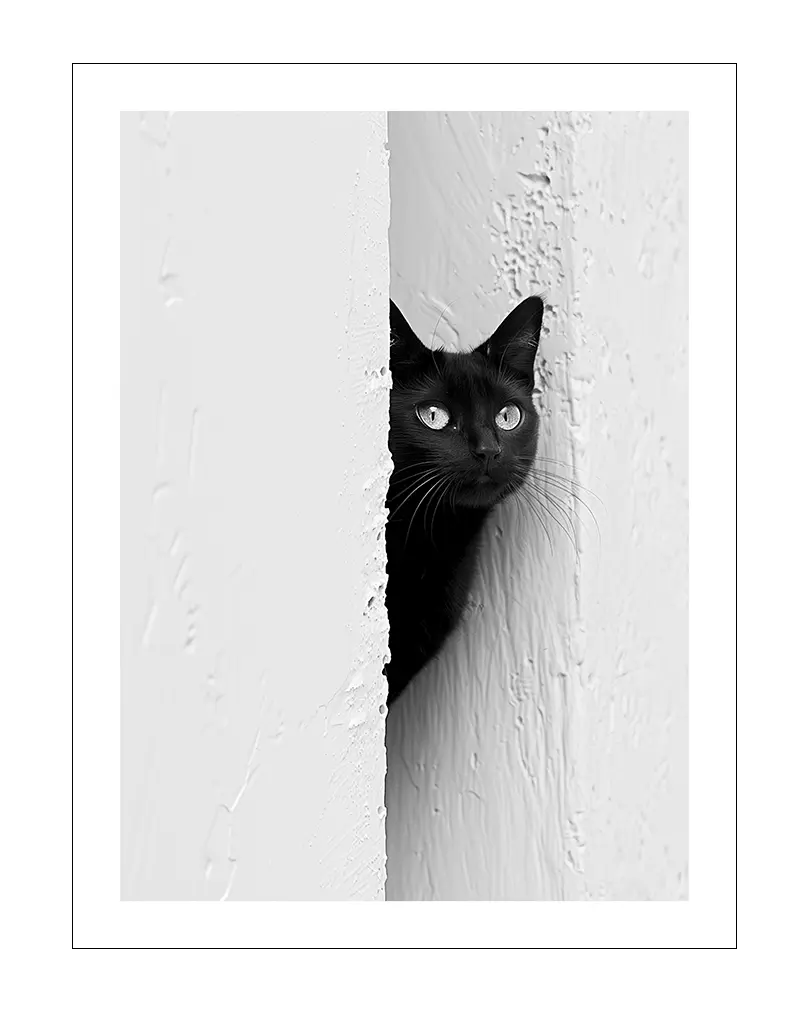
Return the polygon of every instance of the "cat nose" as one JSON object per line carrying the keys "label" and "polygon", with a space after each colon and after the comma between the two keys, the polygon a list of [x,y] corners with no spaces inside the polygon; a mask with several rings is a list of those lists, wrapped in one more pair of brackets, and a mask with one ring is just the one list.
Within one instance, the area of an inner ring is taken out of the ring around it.
{"label": "cat nose", "polygon": [[475,457],[485,462],[492,461],[498,459],[501,453],[501,447],[495,443],[481,442],[472,448],[472,452]]}

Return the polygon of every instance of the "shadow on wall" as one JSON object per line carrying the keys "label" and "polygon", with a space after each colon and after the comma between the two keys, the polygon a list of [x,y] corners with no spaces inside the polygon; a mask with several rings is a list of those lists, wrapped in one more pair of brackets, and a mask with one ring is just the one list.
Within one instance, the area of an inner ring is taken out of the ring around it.
{"label": "shadow on wall", "polygon": [[537,360],[536,381],[541,390],[540,489],[551,493],[534,514],[525,502],[510,500],[498,506],[485,527],[469,612],[442,651],[393,705],[387,723],[387,900],[666,900],[687,897],[687,281],[686,244],[687,117],[667,114],[398,113],[389,115],[391,295],[422,339],[435,333],[452,349],[476,347],[521,297],[544,290],[549,308]]}
{"label": "shadow on wall", "polygon": [[575,578],[576,554],[570,538],[546,517],[544,526],[523,502],[512,500],[498,507],[484,533],[471,603],[464,620],[441,651],[392,707],[387,724],[387,900],[560,899],[568,896],[560,868],[567,858],[557,813],[566,805],[569,787],[565,766],[571,752],[569,681],[553,667],[567,668],[570,658],[565,633],[574,617],[570,593],[551,599],[550,586],[568,587]]}

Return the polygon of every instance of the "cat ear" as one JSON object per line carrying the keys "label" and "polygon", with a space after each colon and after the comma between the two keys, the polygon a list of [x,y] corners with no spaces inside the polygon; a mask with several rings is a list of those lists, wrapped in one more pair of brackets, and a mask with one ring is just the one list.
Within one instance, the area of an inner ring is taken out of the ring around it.
{"label": "cat ear", "polygon": [[425,354],[430,355],[430,351],[419,340],[401,312],[394,302],[390,300],[390,361],[393,369],[416,366]]}
{"label": "cat ear", "polygon": [[486,355],[488,359],[498,367],[503,367],[521,375],[532,385],[533,381],[533,367],[538,347],[544,308],[544,303],[540,297],[532,296],[517,305],[500,325],[492,336],[475,350]]}

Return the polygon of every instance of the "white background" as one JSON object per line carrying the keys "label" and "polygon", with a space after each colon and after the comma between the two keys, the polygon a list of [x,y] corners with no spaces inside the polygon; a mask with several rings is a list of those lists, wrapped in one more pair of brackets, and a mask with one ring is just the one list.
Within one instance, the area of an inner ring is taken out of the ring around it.
{"label": "white background", "polygon": [[[733,393],[733,361],[720,348],[720,334],[734,329],[733,303],[720,297],[733,265],[733,221],[724,212],[710,220],[703,213],[714,205],[703,194],[720,193],[720,153],[731,140],[730,78],[698,71],[678,88],[674,71],[651,86],[664,88],[660,95],[641,84],[637,89],[638,105],[653,109],[660,106],[693,110],[692,92],[705,80],[706,102],[690,119],[690,149],[713,142],[714,159],[696,158],[690,192],[699,187],[697,223],[700,229],[692,257],[715,297],[704,300],[705,286],[693,285],[690,307],[694,367],[703,375],[704,363],[713,364],[714,409],[704,425],[702,410],[712,410],[707,391],[690,403],[690,418],[699,425],[690,472],[690,487],[699,489],[698,505],[692,522],[690,599],[703,598],[704,623],[690,623],[690,758],[696,777],[690,796],[690,856],[693,878],[693,900],[664,908],[651,903],[604,904],[602,933],[605,943],[672,943],[704,945],[709,935],[731,937],[734,916],[730,883],[733,871],[733,700],[730,678],[734,644],[724,620],[732,614],[733,515],[728,512],[728,541],[724,540],[724,513],[718,508],[721,487],[730,486],[734,445],[714,437],[727,388]],[[129,909],[116,903],[118,827],[114,817],[106,817],[93,829],[92,874],[78,877],[78,890],[87,897],[82,911],[77,909],[76,927],[90,944],[101,939],[90,923],[104,920],[103,936],[117,929],[122,943],[169,942],[186,927],[188,942],[220,943],[219,921],[204,907],[185,918],[178,907],[165,906],[154,920],[144,905]],[[76,698],[79,713],[87,702],[110,715],[104,720],[93,719],[92,747],[115,756],[118,743],[115,718],[118,702],[115,680],[102,673],[117,655],[118,628],[116,599],[110,605],[102,625],[108,632],[106,660],[95,666],[95,679],[87,679]],[[471,922],[467,909],[452,917],[445,906],[422,921],[415,941],[426,944],[441,939],[438,917],[447,915],[452,943],[473,942],[482,932],[496,943],[517,943],[520,933],[501,905],[489,904]],[[525,927],[528,943],[596,945],[598,914],[591,903],[579,903],[593,911],[581,913],[562,911],[554,903],[536,918],[538,934]],[[252,935],[309,941],[308,924],[301,908],[286,907],[278,921],[259,917],[255,935],[245,907],[225,928],[238,931],[225,942],[252,943]],[[99,177],[116,177],[119,162],[115,148],[98,145],[90,162],[96,170],[76,192],[76,213],[87,223],[108,218],[99,208],[93,214]],[[154,78],[145,90],[136,71],[117,69],[118,91],[106,108],[154,107],[151,98],[163,91]],[[185,91],[174,82],[168,91],[172,106],[213,108],[226,103],[183,76]],[[117,375],[118,359],[109,341],[101,339],[90,368],[108,368],[107,375]],[[97,106],[76,124],[78,145],[89,145],[96,134]],[[98,786],[87,783],[87,790],[75,793],[82,820],[90,815]],[[76,650],[87,649],[90,641],[100,644],[94,631],[88,639],[81,630],[96,626],[77,612]],[[117,514],[118,499],[113,481],[105,499],[94,497],[100,516]],[[117,401],[112,387],[107,400],[92,400],[92,410],[113,419]],[[270,90],[269,81],[251,76],[257,68],[244,68],[238,86]],[[76,313],[93,308],[97,289],[79,287]],[[577,87],[560,92],[560,101],[547,103],[542,90],[542,105],[577,107]],[[116,432],[108,429],[109,440],[101,445],[103,458],[116,459]],[[628,104],[621,89],[616,100],[609,89],[602,104],[606,108]],[[97,530],[97,516],[87,526],[76,525],[76,536]],[[320,939],[325,935],[323,912],[312,921]],[[96,332],[100,340],[114,316],[112,311]],[[108,765],[108,787],[118,782],[113,765]],[[108,585],[115,586],[120,574],[116,568],[107,575]],[[111,249],[120,240],[116,227],[107,239]],[[464,87],[464,104],[469,105],[476,93]],[[629,76],[620,69],[616,86],[623,87]],[[374,929],[365,923],[364,939],[374,940]],[[81,413],[76,414],[76,439],[81,431]],[[693,668],[703,668],[703,678],[692,678]],[[530,68],[524,68],[526,87],[530,86]],[[708,637],[716,613],[717,633]],[[84,472],[78,456],[77,481]],[[78,374],[87,368],[76,358]],[[710,500],[703,492],[704,486],[715,494]],[[116,299],[116,279],[109,278]],[[251,107],[260,92],[252,91]],[[94,539],[86,536],[87,551]],[[733,201],[732,179],[729,206]]]}
{"label": "white background", "polygon": [[[565,65],[556,67],[372,68],[368,77],[373,108],[502,108],[527,107],[688,109],[692,115],[690,188],[695,202],[692,218],[692,372],[690,389],[692,533],[690,670],[703,669],[702,679],[691,677],[691,854],[694,880],[704,885],[688,903],[559,903],[531,906],[429,904],[424,910],[401,903],[293,904],[265,923],[260,906],[176,906],[162,929],[146,905],[125,923],[118,904],[116,676],[119,637],[116,563],[118,366],[116,331],[118,316],[118,115],[122,107],[362,109],[366,72],[359,68],[175,68],[105,68],[102,81],[77,89],[76,166],[86,177],[74,194],[82,203],[76,244],[75,426],[79,447],[99,427],[98,453],[110,463],[101,470],[76,449],[75,653],[77,674],[89,679],[90,708],[76,712],[76,728],[98,755],[110,755],[102,795],[86,795],[76,818],[76,843],[94,849],[94,874],[75,889],[84,904],[83,922],[104,922],[91,940],[113,946],[174,942],[177,933],[200,945],[274,944],[587,945],[728,945],[731,941],[730,883],[733,864],[733,701],[722,668],[733,656],[734,420],[734,214],[732,68]],[[23,674],[9,685],[14,709],[39,713],[38,734],[17,719],[3,736],[4,753],[27,771],[8,782],[7,805],[27,817],[27,866],[35,860],[39,874],[14,873],[5,896],[16,917],[17,979],[45,991],[69,982],[82,988],[85,1005],[107,1005],[107,988],[128,973],[119,1005],[138,1005],[153,992],[207,1000],[246,998],[269,967],[273,993],[283,993],[306,973],[307,953],[215,954],[219,970],[209,976],[203,951],[166,962],[158,952],[145,957],[150,971],[130,974],[128,952],[51,960],[49,974],[40,973],[41,952],[69,946],[70,848],[68,681],[59,676],[70,631],[68,525],[62,511],[68,507],[69,355],[61,336],[69,295],[69,122],[62,67],[44,70],[75,33],[55,20],[51,43],[38,41],[36,63],[19,44],[6,70],[26,85],[29,102],[8,108],[8,131],[27,144],[28,158],[7,160],[11,182],[22,198],[10,206],[5,263],[17,296],[8,304],[9,330],[25,338],[8,344],[4,417],[8,432],[26,418],[25,437],[9,442],[9,468],[28,475],[29,494],[8,501],[17,535],[9,542],[8,657]],[[788,920],[797,893],[791,874],[779,889],[764,882],[764,841],[776,810],[788,838],[796,832],[796,814],[785,802],[794,745],[797,680],[791,674],[795,545],[778,523],[765,522],[763,489],[748,479],[740,492],[742,590],[741,671],[747,678],[747,704],[742,710],[740,790],[748,815],[739,825],[741,955],[721,971],[718,955],[680,957],[680,971],[666,970],[663,953],[551,952],[513,955],[514,965],[536,966],[537,996],[559,998],[567,975],[577,1000],[605,988],[622,1005],[634,1005],[646,988],[654,1006],[674,1006],[677,997],[769,999],[787,982]],[[739,223],[742,278],[753,296],[741,300],[742,335],[749,348],[760,336],[780,361],[764,422],[741,429],[741,452],[775,473],[783,468],[793,423],[798,351],[789,327],[797,212],[790,200],[778,216],[747,200]],[[727,59],[747,30],[747,87],[740,104],[741,120],[776,137],[785,119],[781,101],[793,72],[786,35],[720,19],[691,5],[662,26],[653,54],[668,55],[672,41],[686,40],[690,56],[709,48]],[[414,971],[398,979],[395,951],[377,955],[362,977],[395,1006],[423,983],[433,998],[502,999],[530,991],[531,971],[508,972],[509,954],[449,953],[449,970],[442,971],[439,956],[413,955]],[[470,56],[486,44],[483,29],[443,15],[408,53]],[[602,40],[631,46],[634,20],[595,10],[575,19],[569,55],[593,55]],[[154,36],[145,17],[124,36],[116,58],[175,52],[175,34]],[[317,955],[316,993],[352,978],[351,959],[335,952]],[[104,25],[92,20],[81,27],[82,45],[103,48]],[[31,411],[29,388],[7,376],[38,375],[37,410]],[[32,542],[55,576],[44,583],[30,560]],[[14,834],[3,839],[7,865],[22,866]],[[419,32],[413,18],[391,40],[398,50]],[[42,636],[41,609],[24,605],[34,594],[52,616],[49,635]],[[531,37],[520,31],[510,41],[513,55],[528,55]],[[30,227],[32,201],[49,232],[47,244]],[[41,302],[41,271],[30,270],[34,262],[49,272],[52,298]],[[755,151],[751,133],[742,132],[739,161]],[[758,403],[751,375],[745,374],[750,409]],[[318,54],[304,33],[302,59]],[[317,31],[331,44],[324,19]]]}

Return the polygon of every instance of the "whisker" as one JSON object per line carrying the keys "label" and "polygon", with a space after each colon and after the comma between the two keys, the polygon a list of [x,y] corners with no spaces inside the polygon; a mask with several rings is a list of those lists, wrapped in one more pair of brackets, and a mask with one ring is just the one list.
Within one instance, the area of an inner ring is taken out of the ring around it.
{"label": "whisker", "polygon": [[543,462],[546,462],[566,468],[578,473],[588,473],[589,471],[584,468],[576,467],[573,463],[542,455],[537,453],[535,458]]}
{"label": "whisker", "polygon": [[587,529],[575,510],[571,512],[562,501],[558,499],[545,488],[541,487],[535,488],[540,495],[560,513],[572,532],[573,538],[577,548],[577,532],[573,520],[574,515],[585,529]]}
{"label": "whisker", "polygon": [[[580,482],[577,478],[570,477],[565,474],[547,470],[542,467],[537,467],[536,464],[540,462],[558,462],[542,457],[538,455],[520,455],[516,457],[519,460],[532,464],[534,469],[551,477],[576,486],[590,494],[602,503],[600,496]],[[575,472],[582,472],[568,464],[560,464],[571,469]]]}
{"label": "whisker", "polygon": [[426,475],[420,478],[416,484],[406,493],[402,501],[397,505],[393,505],[390,510],[392,514],[390,521],[395,520],[397,512],[401,509],[418,490],[435,480],[438,472],[436,472],[431,476]]}
{"label": "whisker", "polygon": [[529,456],[518,456],[518,460],[530,463],[530,473],[546,482],[553,488],[561,491],[576,499],[591,516],[599,537],[602,539],[599,524],[593,510],[588,503],[582,496],[585,493],[592,496],[598,504],[605,508],[602,498],[597,494],[577,480],[560,473],[553,473],[535,465],[541,457]]}
{"label": "whisker", "polygon": [[[592,509],[576,490],[572,487],[566,487],[550,479],[550,475],[542,474],[534,469],[531,473],[534,483],[538,481],[545,485],[551,492],[551,497],[555,498],[552,491],[560,491],[579,503],[588,512],[591,517],[600,542],[602,542],[602,537],[599,525],[596,517]],[[574,508],[572,510],[578,520],[588,533],[588,529],[581,518],[578,509]],[[566,507],[564,502],[558,499],[562,507]]]}
{"label": "whisker", "polygon": [[[439,482],[432,484],[432,487],[427,490],[420,500],[415,509],[409,522],[405,540],[405,545],[407,546],[410,533],[414,519],[421,505],[431,493],[433,491],[439,486]],[[447,479],[447,475],[439,478],[440,482]]]}
{"label": "whisker", "polygon": [[389,490],[389,495],[393,492],[396,486],[402,485],[431,473],[436,472],[439,468],[430,466],[421,472],[417,472],[397,479],[392,478],[390,481]]}
{"label": "whisker", "polygon": [[[567,529],[553,513],[548,507],[547,503],[540,498],[536,497],[535,499],[540,507],[545,511],[562,530],[574,548],[577,560],[579,554],[576,542]],[[524,485],[519,489],[519,493],[527,498],[533,504],[534,497],[533,493],[534,489],[530,486]]]}
{"label": "whisker", "polygon": [[531,500],[536,502],[542,509],[562,530],[573,545],[576,546],[573,536],[570,534],[571,524],[569,529],[563,524],[549,506],[551,504],[548,498],[540,493],[541,489],[530,486],[526,486],[521,489],[521,493],[527,496]]}
{"label": "whisker", "polygon": [[534,517],[545,534],[550,545],[551,555],[555,554],[553,543],[546,525],[540,513],[534,504],[533,500],[522,494],[515,494],[514,501],[520,505],[526,505]]}
{"label": "whisker", "polygon": [[448,303],[442,311],[438,319],[433,332],[432,336],[432,340],[435,340],[438,327],[442,320],[445,314],[450,308],[454,304],[455,298]]}
{"label": "whisker", "polygon": [[598,495],[583,486],[578,480],[571,478],[559,473],[554,473],[536,465],[538,458],[534,456],[519,455],[514,459],[517,465],[521,463],[528,464],[527,471],[545,477],[561,486],[562,490],[568,490],[571,492],[575,490],[584,491],[601,501]]}
{"label": "whisker", "polygon": [[[438,499],[434,494],[434,500],[435,502],[431,519],[431,528],[430,526],[432,544],[435,548],[435,537],[434,533],[435,525],[435,517],[437,509],[442,502],[452,482],[452,475],[447,475],[448,479],[445,483],[438,496]],[[426,514],[427,510],[428,506],[426,506]]]}
{"label": "whisker", "polygon": [[392,478],[401,473],[411,469],[418,469],[418,468],[432,465],[429,460],[424,460],[409,464],[405,464],[400,467],[394,467],[391,476]]}
{"label": "whisker", "polygon": [[570,479],[558,474],[554,474],[536,467],[531,467],[530,472],[535,475],[547,480],[553,485],[575,496],[589,510],[588,504],[581,498],[579,493],[585,493],[592,496],[596,500],[598,504],[603,505],[603,502],[599,495],[587,488],[579,482]]}

